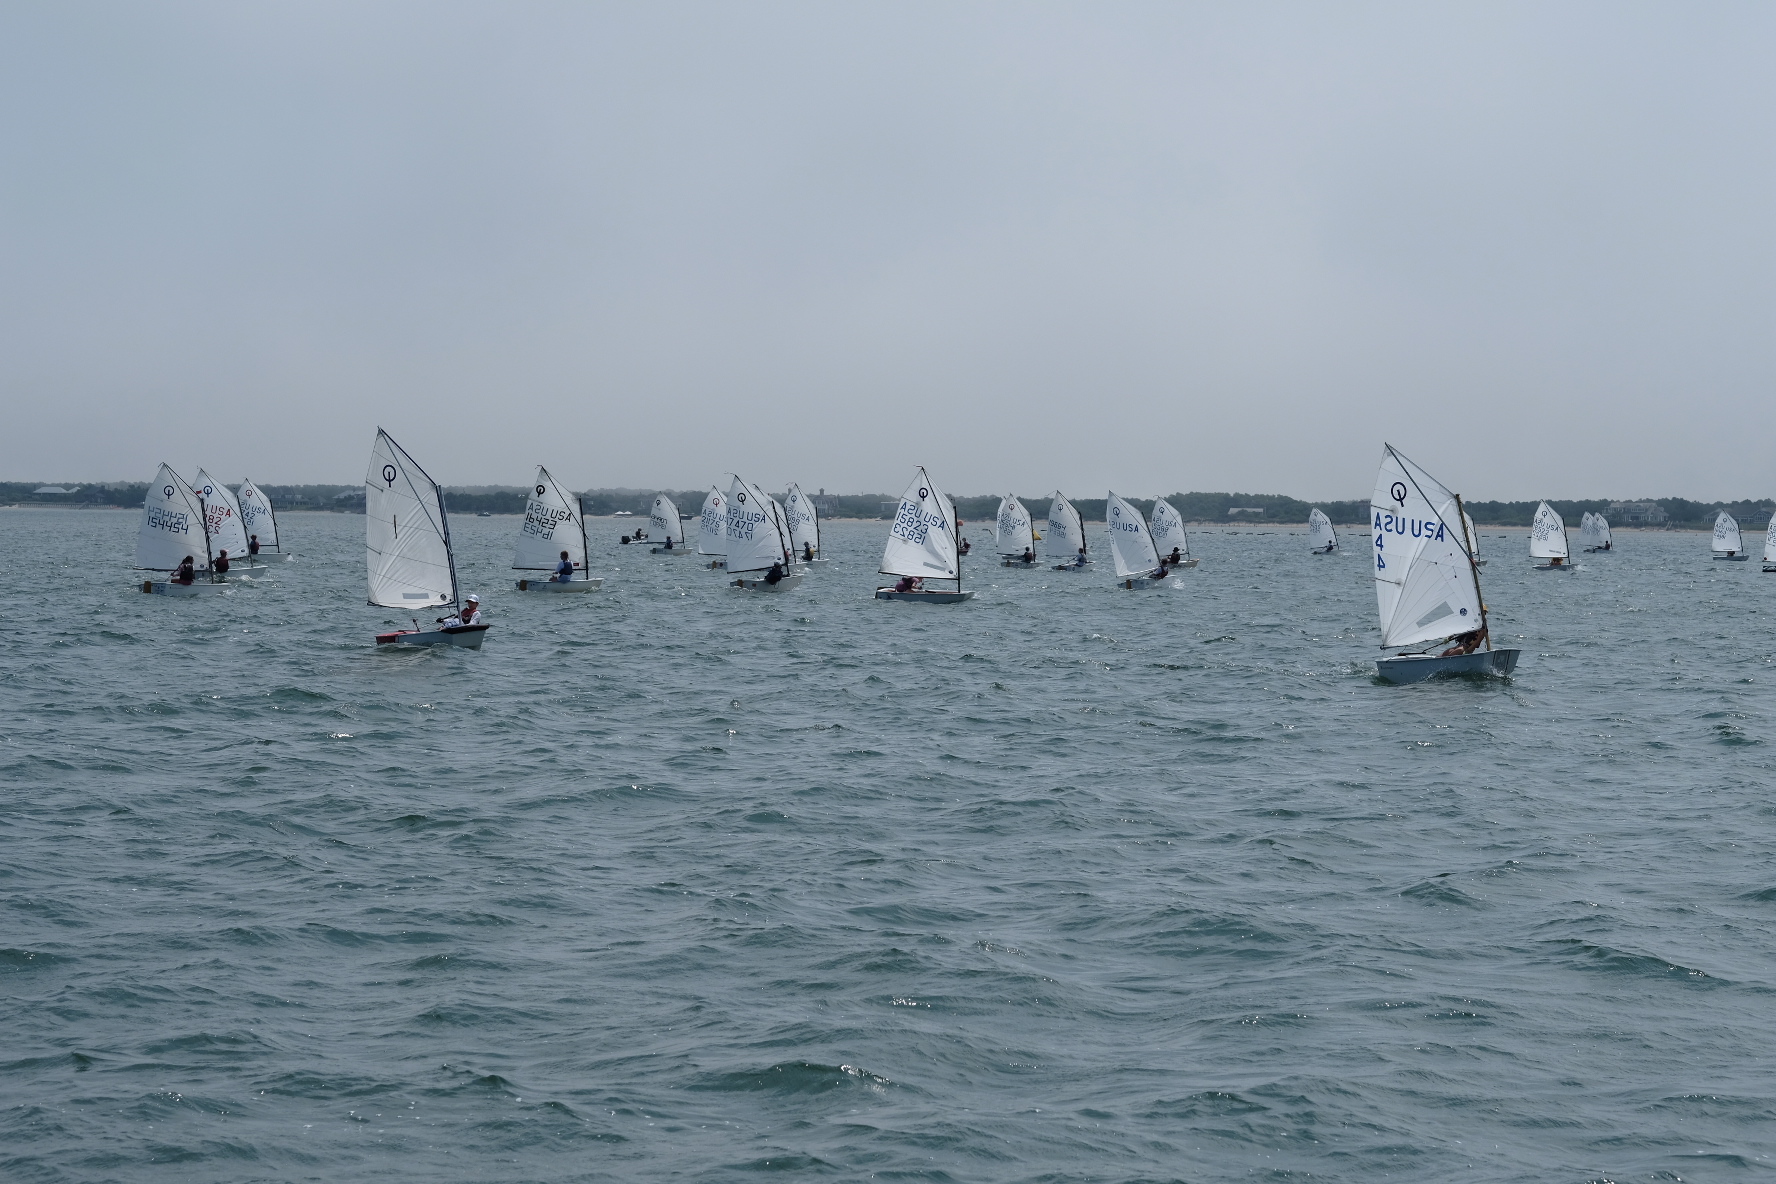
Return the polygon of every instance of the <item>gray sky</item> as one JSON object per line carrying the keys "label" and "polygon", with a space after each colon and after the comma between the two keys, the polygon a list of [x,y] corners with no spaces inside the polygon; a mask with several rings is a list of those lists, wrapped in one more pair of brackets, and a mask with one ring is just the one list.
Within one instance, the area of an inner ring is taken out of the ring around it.
{"label": "gray sky", "polygon": [[1758,432],[1776,381],[1776,5],[1759,4],[1102,4],[68,3],[0,6],[0,477],[148,480],[158,463],[265,481],[359,481],[379,423],[446,484],[524,483],[540,461],[571,486],[697,487],[732,469],[764,484],[898,492],[918,463],[954,492],[1232,490],[1365,497],[1385,438],[1472,498],[1776,493],[1776,460]]}

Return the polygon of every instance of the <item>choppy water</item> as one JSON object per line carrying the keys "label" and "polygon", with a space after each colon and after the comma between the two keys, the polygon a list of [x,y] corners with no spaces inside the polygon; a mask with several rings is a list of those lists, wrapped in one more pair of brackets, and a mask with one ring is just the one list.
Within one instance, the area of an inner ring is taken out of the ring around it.
{"label": "choppy water", "polygon": [[286,514],[296,561],[222,601],[178,601],[131,592],[132,513],[0,513],[7,654],[0,778],[0,1177],[10,1181],[737,1180],[776,1170],[813,1178],[982,1181],[1766,1179],[1776,1138],[1776,845],[1770,792],[1773,575],[1708,560],[1706,535],[1631,534],[1572,577],[1525,571],[1523,536],[1485,539],[1496,633],[1521,635],[1525,655],[1513,682],[1379,686],[1366,552],[1321,560],[1289,533],[1199,534],[1200,567],[1168,593],[1118,593],[1103,578],[986,568],[976,603],[943,610],[871,601],[881,524],[829,526],[833,564],[781,598],[727,592],[719,577],[613,544],[619,527],[597,523],[605,593],[528,599],[506,590],[511,518],[456,520],[462,570],[497,622],[483,651],[376,651],[369,637],[392,616],[363,605],[361,517]]}

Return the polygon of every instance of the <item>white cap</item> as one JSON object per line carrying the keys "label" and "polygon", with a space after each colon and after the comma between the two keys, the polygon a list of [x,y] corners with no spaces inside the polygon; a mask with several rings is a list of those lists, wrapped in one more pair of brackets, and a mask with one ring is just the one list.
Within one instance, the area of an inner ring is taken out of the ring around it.
{"label": "white cap", "polygon": [[465,598],[468,603],[479,603],[480,597],[474,593]]}

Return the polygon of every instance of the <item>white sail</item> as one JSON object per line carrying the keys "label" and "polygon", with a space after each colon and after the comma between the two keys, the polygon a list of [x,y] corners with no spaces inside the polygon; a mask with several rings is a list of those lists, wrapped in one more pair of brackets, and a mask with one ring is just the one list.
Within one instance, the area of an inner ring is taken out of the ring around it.
{"label": "white sail", "polygon": [[577,496],[561,487],[543,466],[539,466],[528,495],[525,513],[514,551],[512,567],[517,570],[554,572],[560,560],[561,551],[566,551],[577,572],[584,572],[587,567],[587,552],[584,525]]}
{"label": "white sail", "polygon": [[1478,561],[1480,557],[1478,543],[1479,536],[1475,524],[1469,515],[1463,510],[1461,516],[1466,535],[1467,544],[1473,558]]}
{"label": "white sail", "polygon": [[1718,553],[1738,553],[1744,550],[1739,525],[1734,517],[1723,510],[1718,514],[1713,531],[1712,549]]}
{"label": "white sail", "polygon": [[799,559],[806,549],[818,558],[820,552],[820,536],[817,512],[811,500],[800,490],[799,485],[792,483],[789,487],[784,508],[787,521],[792,554]]}
{"label": "white sail", "polygon": [[662,545],[669,540],[674,550],[685,546],[685,534],[676,504],[664,493],[655,496],[650,513],[649,525],[650,535],[656,535]]}
{"label": "white sail", "polygon": [[379,427],[366,476],[366,532],[369,603],[402,609],[456,604],[457,588],[441,488]]}
{"label": "white sail", "polygon": [[1388,445],[1385,449],[1371,503],[1376,588],[1383,647],[1405,646],[1440,639],[1477,628],[1483,623],[1476,570],[1463,542],[1455,495]]}
{"label": "white sail", "polygon": [[1161,555],[1169,558],[1173,550],[1177,550],[1181,559],[1189,558],[1189,542],[1183,519],[1177,510],[1165,498],[1156,499],[1149,523],[1154,542]]}
{"label": "white sail", "polygon": [[921,467],[902,496],[886,545],[880,570],[883,574],[940,579],[959,579],[959,560],[954,508]]}
{"label": "white sail", "polygon": [[141,570],[174,571],[188,555],[198,570],[208,570],[211,553],[198,494],[164,462],[146,493],[137,544],[135,566]]}
{"label": "white sail", "polygon": [[1047,556],[1052,559],[1063,560],[1074,560],[1085,543],[1082,521],[1077,511],[1058,490],[1051,501],[1045,540]]}
{"label": "white sail", "polygon": [[727,552],[726,532],[727,498],[717,487],[712,487],[703,504],[700,519],[699,554],[713,556],[725,556]]}
{"label": "white sail", "polygon": [[1606,548],[1612,546],[1612,537],[1610,525],[1605,517],[1598,513],[1595,517],[1595,528],[1601,541],[1596,545]]}
{"label": "white sail", "polygon": [[200,469],[193,487],[203,502],[212,551],[217,556],[225,549],[231,561],[245,561],[248,549],[248,540],[240,507],[232,491]]}
{"label": "white sail", "polygon": [[260,544],[261,554],[273,555],[282,554],[275,513],[268,497],[250,481],[246,480],[238,487],[236,500],[240,509],[242,525],[249,537],[256,536]]}
{"label": "white sail", "polygon": [[1762,562],[1769,563],[1776,563],[1776,514],[1772,514],[1767,530]]}
{"label": "white sail", "polygon": [[1563,519],[1546,501],[1539,503],[1532,522],[1529,554],[1534,559],[1565,558],[1570,554]]}
{"label": "white sail", "polygon": [[1602,547],[1607,539],[1607,522],[1599,515],[1589,512],[1584,512],[1579,532],[1579,544],[1581,548]]}
{"label": "white sail", "polygon": [[1336,533],[1328,516],[1317,507],[1311,509],[1308,521],[1308,530],[1310,546],[1313,550],[1322,550],[1336,546]]}
{"label": "white sail", "polygon": [[999,553],[1008,557],[1021,557],[1027,551],[1033,552],[1033,536],[1032,521],[1027,509],[1015,495],[1007,495],[1001,502],[997,514],[995,527],[996,543]]}
{"label": "white sail", "polygon": [[726,539],[727,570],[735,574],[768,569],[773,563],[786,562],[788,557],[788,542],[781,518],[781,508],[757,486],[743,481],[736,476],[727,494]]}
{"label": "white sail", "polygon": [[1109,490],[1107,497],[1106,520],[1111,542],[1111,550],[1117,577],[1147,576],[1157,571],[1160,557],[1142,513],[1135,507]]}

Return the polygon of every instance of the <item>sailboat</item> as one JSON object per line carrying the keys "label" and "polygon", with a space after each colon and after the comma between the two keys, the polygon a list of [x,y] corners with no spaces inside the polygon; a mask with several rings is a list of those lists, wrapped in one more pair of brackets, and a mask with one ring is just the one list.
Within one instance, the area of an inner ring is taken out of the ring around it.
{"label": "sailboat", "polygon": [[141,583],[143,593],[189,597],[229,592],[228,584],[219,581],[211,569],[212,549],[206,522],[206,510],[201,496],[164,462],[146,492],[136,551],[135,568],[145,571],[176,572],[187,557],[192,558],[195,570],[203,576],[203,581],[183,584],[168,580],[149,580]]}
{"label": "sailboat", "polygon": [[726,496],[716,487],[712,486],[701,510],[698,554],[709,559],[709,568],[714,571],[726,567],[726,527],[727,505]]}
{"label": "sailboat", "polygon": [[243,515],[233,492],[210,476],[206,470],[200,469],[193,486],[204,503],[207,528],[215,556],[227,555],[229,571],[256,566],[252,563]]}
{"label": "sailboat", "polygon": [[1488,561],[1479,555],[1478,548],[1478,540],[1479,536],[1475,524],[1465,510],[1462,513],[1462,520],[1471,556],[1476,567],[1485,567]]}
{"label": "sailboat", "polygon": [[799,565],[828,562],[821,554],[821,540],[818,513],[811,499],[801,491],[798,484],[792,483],[787,492],[784,506],[792,554]]}
{"label": "sailboat", "polygon": [[1061,561],[1053,565],[1053,571],[1078,571],[1091,563],[1087,553],[1082,521],[1076,508],[1057,490],[1051,502],[1046,540],[1047,558]]}
{"label": "sailboat", "polygon": [[1308,521],[1308,531],[1311,551],[1315,554],[1331,554],[1337,551],[1337,536],[1329,517],[1322,511],[1316,507],[1311,509]]}
{"label": "sailboat", "polygon": [[1027,509],[1015,495],[1008,494],[1002,500],[998,509],[995,525],[996,545],[1004,567],[1033,568],[1037,563],[1034,548],[1034,537],[1031,519]]}
{"label": "sailboat", "polygon": [[1509,675],[1521,652],[1516,649],[1493,649],[1487,626],[1487,610],[1481,595],[1478,566],[1472,559],[1472,542],[1464,528],[1460,499],[1390,446],[1386,445],[1371,502],[1376,587],[1383,650],[1462,639],[1457,653],[1404,652],[1376,660],[1378,676],[1391,683],[1410,683],[1441,675],[1470,674]]}
{"label": "sailboat", "polygon": [[282,548],[275,511],[268,497],[248,479],[238,487],[236,500],[240,510],[242,525],[249,537],[249,554],[252,541],[257,538],[260,548],[257,558],[260,562],[276,562],[289,560],[293,556]]}
{"label": "sailboat", "polygon": [[1582,550],[1587,553],[1609,552],[1614,547],[1609,524],[1604,515],[1587,512],[1583,515],[1579,537],[1579,544]]}
{"label": "sailboat", "polygon": [[1533,565],[1535,571],[1575,571],[1570,562],[1570,549],[1563,518],[1544,500],[1538,506],[1532,522],[1530,541],[1530,558],[1547,561]]}
{"label": "sailboat", "polygon": [[877,587],[875,599],[930,604],[951,604],[971,600],[975,592],[962,589],[957,519],[953,503],[938,489],[921,466],[901,498],[889,535],[879,571],[883,574],[900,576],[909,582],[937,579],[957,581],[955,591],[928,590],[918,587]]}
{"label": "sailboat", "polygon": [[[460,610],[462,602],[441,488],[384,430],[378,429],[366,476],[366,556],[369,604],[406,611]],[[474,625],[422,629],[414,618],[414,629],[377,634],[377,645],[447,645],[479,650],[488,626]]]}
{"label": "sailboat", "polygon": [[1763,555],[1763,573],[1769,573],[1776,572],[1776,514],[1773,514],[1767,529]]}
{"label": "sailboat", "polygon": [[[727,495],[726,538],[727,571],[734,576],[731,586],[749,591],[786,592],[798,587],[805,577],[805,571],[791,569],[787,533],[780,506],[757,486],[743,481],[736,474]],[[774,565],[781,565],[781,576],[773,582],[767,578],[768,570]]]}
{"label": "sailboat", "polygon": [[1123,588],[1129,590],[1167,586],[1166,570],[1149,527],[1140,510],[1109,490],[1106,505],[1106,519],[1114,568]]}
{"label": "sailboat", "polygon": [[656,495],[650,513],[650,533],[658,532],[660,543],[650,548],[651,554],[674,556],[688,554],[684,529],[676,504],[664,493]]}
{"label": "sailboat", "polygon": [[1149,528],[1162,559],[1174,570],[1195,569],[1200,561],[1190,557],[1188,536],[1181,514],[1165,498],[1156,498],[1149,522]]}
{"label": "sailboat", "polygon": [[1740,529],[1736,519],[1723,509],[1718,514],[1713,530],[1712,548],[1714,560],[1745,561],[1750,557],[1744,553]]}
{"label": "sailboat", "polygon": [[575,569],[571,579],[561,580],[553,576],[520,578],[516,582],[517,590],[524,592],[579,593],[597,590],[602,586],[603,579],[590,577],[587,536],[578,498],[561,487],[543,466],[539,466],[527,501],[525,515],[515,548],[512,565],[514,571],[556,573],[564,551]]}

